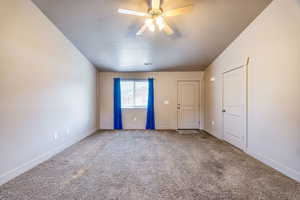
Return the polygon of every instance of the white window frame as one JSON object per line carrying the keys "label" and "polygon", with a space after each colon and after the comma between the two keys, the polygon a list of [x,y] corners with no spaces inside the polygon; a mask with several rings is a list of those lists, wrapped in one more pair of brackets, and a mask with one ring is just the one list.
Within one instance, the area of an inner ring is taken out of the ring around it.
{"label": "white window frame", "polygon": [[[148,84],[148,80],[146,79],[121,79],[121,85],[123,81],[127,81],[134,82],[133,93],[133,102],[134,106],[129,106],[123,107],[122,105],[122,101],[121,104],[121,109],[147,109],[148,103],[147,101],[147,104],[144,106],[136,106],[136,82],[147,82]],[[122,96],[122,90],[121,92],[121,98]],[[148,86],[149,88],[149,85]]]}

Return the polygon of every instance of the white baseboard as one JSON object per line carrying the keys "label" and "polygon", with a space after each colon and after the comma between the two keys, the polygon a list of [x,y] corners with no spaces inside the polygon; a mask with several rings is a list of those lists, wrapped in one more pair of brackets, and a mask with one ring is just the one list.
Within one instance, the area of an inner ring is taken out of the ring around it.
{"label": "white baseboard", "polygon": [[267,165],[275,169],[289,177],[299,182],[300,182],[300,172],[297,171],[282,164],[272,159],[268,158],[267,157],[260,154],[254,151],[247,149],[247,153],[251,156],[262,162]]}
{"label": "white baseboard", "polygon": [[33,168],[43,162],[44,162],[52,157],[58,153],[62,152],[63,150],[72,145],[80,141],[86,137],[87,137],[98,130],[97,128],[94,129],[89,131],[83,134],[78,135],[70,138],[68,138],[68,141],[43,154],[25,163],[24,163],[20,166],[11,170],[0,175],[0,185],[1,185],[11,180],[29,170]]}
{"label": "white baseboard", "polygon": [[219,135],[215,133],[213,133],[206,129],[201,129],[213,136],[220,140],[223,140],[223,138]]}
{"label": "white baseboard", "polygon": [[[299,182],[300,182],[300,172],[299,172],[280,163],[272,159],[268,158],[266,157],[268,156],[263,156],[263,155],[252,150],[250,150],[249,148],[245,150],[245,154],[246,153],[251,156],[265,164],[271,167],[285,175]],[[214,136],[221,140],[223,140],[223,139],[217,136],[212,134]],[[210,135],[211,133],[206,130],[204,131],[208,132]]]}

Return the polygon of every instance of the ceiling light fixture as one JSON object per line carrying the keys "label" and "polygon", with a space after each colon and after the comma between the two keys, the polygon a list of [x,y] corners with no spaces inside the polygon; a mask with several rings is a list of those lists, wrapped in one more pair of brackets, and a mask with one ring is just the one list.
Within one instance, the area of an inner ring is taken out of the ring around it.
{"label": "ceiling light fixture", "polygon": [[191,11],[193,7],[194,6],[188,6],[171,10],[167,11],[164,11],[161,7],[161,0],[152,0],[151,3],[151,8],[147,11],[149,12],[142,12],[124,9],[118,9],[118,12],[122,14],[133,15],[143,17],[148,17],[146,18],[145,23],[136,34],[137,35],[141,35],[147,28],[152,32],[156,31],[155,30],[155,25],[157,25],[159,30],[163,30],[167,35],[172,35],[174,32],[171,27],[167,24],[164,18],[165,17],[170,17],[184,14]]}

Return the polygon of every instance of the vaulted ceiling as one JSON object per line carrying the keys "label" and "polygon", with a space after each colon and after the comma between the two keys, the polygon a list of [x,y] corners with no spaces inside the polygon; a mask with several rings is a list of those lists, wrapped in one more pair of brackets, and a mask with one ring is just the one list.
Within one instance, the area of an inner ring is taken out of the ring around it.
{"label": "vaulted ceiling", "polygon": [[[145,0],[32,0],[44,13],[89,60],[101,71],[143,71],[176,70],[184,71],[201,70],[205,69],[239,34],[263,11],[272,0],[164,0],[161,7],[166,10],[193,4],[194,8],[191,13],[166,19],[170,25],[175,31],[175,35],[169,36],[160,31],[152,32],[146,31],[143,35],[139,36],[135,35],[144,22],[144,18],[126,15],[122,15],[117,12],[118,8],[129,9],[146,12],[149,6],[149,1]],[[145,65],[145,63],[152,63],[152,65]]]}

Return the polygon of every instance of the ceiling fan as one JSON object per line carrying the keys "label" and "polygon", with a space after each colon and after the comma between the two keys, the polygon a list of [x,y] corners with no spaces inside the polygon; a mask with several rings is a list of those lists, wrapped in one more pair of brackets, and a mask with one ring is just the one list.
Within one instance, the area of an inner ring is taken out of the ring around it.
{"label": "ceiling fan", "polygon": [[165,17],[170,17],[184,14],[191,11],[193,7],[194,6],[186,6],[184,7],[171,10],[165,11],[161,8],[161,4],[160,0],[152,0],[151,4],[151,8],[149,8],[148,12],[141,12],[132,10],[122,9],[118,9],[118,12],[122,14],[133,15],[142,17],[146,17],[145,22],[145,23],[136,34],[136,35],[140,35],[145,32],[147,28],[151,31],[154,32],[156,28],[155,24],[156,26],[157,24],[159,31],[163,30],[167,35],[172,35],[174,32],[171,27],[167,24],[164,18]]}

